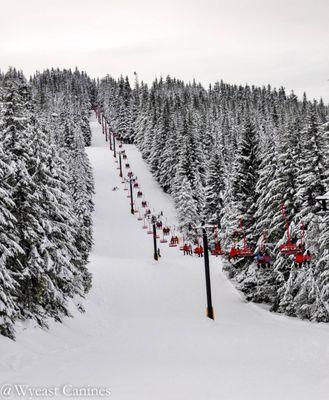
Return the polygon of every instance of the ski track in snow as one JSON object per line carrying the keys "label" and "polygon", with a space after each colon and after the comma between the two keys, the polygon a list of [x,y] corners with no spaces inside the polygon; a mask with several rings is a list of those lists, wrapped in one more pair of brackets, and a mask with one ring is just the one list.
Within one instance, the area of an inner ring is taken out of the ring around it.
{"label": "ski track in snow", "polygon": [[[130,214],[129,201],[118,176],[117,165],[101,132],[101,127],[93,116],[91,121],[93,140],[92,147],[87,149],[94,170],[96,187],[94,221],[94,247],[91,255],[89,268],[93,274],[93,286],[85,301],[86,313],[81,314],[73,309],[74,318],[65,318],[63,324],[50,322],[50,330],[43,330],[30,324],[21,324],[18,329],[16,342],[0,336],[0,384],[7,383],[60,386],[67,384],[111,387],[111,398],[118,400],[154,399],[179,400],[185,399],[194,400],[214,399],[219,400],[286,400],[327,399],[329,390],[329,326],[324,324],[314,324],[270,313],[253,304],[247,304],[221,271],[220,259],[211,257],[211,275],[216,321],[205,318],[205,288],[203,259],[185,257],[176,249],[161,244],[162,257],[158,263],[152,260],[152,236],[146,234],[137,218]],[[133,145],[124,145],[133,171],[138,177],[142,190],[156,211],[163,211],[169,223],[177,223],[173,203],[170,197],[162,192],[148,170],[139,153]],[[113,193],[112,188],[117,185],[121,189]]]}

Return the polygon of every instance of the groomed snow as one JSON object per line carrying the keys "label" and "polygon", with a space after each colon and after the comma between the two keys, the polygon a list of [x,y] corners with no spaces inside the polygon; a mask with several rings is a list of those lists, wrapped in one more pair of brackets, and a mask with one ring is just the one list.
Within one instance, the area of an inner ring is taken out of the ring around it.
{"label": "groomed snow", "polygon": [[[305,322],[270,313],[253,304],[247,304],[222,273],[219,259],[212,258],[211,271],[214,305],[216,318],[214,322],[205,317],[205,286],[202,260],[184,256],[176,249],[170,249],[165,245],[160,246],[163,256],[158,263],[152,260],[152,237],[143,230],[136,217],[130,214],[129,201],[118,176],[117,165],[101,132],[101,126],[92,118],[93,144],[88,152],[94,171],[96,185],[94,223],[94,236],[95,244],[90,260],[90,269],[93,274],[93,287],[85,302],[86,314],[80,314],[74,310],[74,319],[65,319],[63,324],[51,323],[49,331],[25,325],[19,327],[16,342],[0,337],[0,383],[24,383],[30,385],[47,385],[60,387],[67,383],[76,386],[105,386],[111,389],[111,398],[118,400],[207,400],[294,400],[327,399],[329,391],[329,326]],[[133,171],[137,175],[148,200],[157,211],[163,210],[170,224],[176,223],[172,200],[161,192],[134,146],[125,146]],[[117,185],[121,190],[113,192],[112,187]]]}

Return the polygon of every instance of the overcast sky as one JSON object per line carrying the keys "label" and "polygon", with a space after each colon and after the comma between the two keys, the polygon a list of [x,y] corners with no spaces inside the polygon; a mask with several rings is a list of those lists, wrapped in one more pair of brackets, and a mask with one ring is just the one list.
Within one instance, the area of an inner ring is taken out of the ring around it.
{"label": "overcast sky", "polygon": [[107,74],[117,77],[122,74],[131,76],[137,70],[140,79],[149,82],[155,77],[169,74],[188,81],[194,78],[206,85],[220,79],[230,83],[269,84],[277,87],[284,86],[288,92],[293,89],[298,96],[305,90],[310,98],[322,97],[329,103],[329,0],[120,0],[0,0],[0,68],[4,70],[11,65],[22,69],[27,75],[47,67],[78,67],[87,71],[92,77],[103,76]]}

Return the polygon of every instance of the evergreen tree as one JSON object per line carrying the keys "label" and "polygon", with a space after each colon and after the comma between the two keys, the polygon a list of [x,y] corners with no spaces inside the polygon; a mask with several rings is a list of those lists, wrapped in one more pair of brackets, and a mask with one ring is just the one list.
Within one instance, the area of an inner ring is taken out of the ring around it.
{"label": "evergreen tree", "polygon": [[13,338],[14,336],[14,322],[17,317],[18,309],[15,299],[19,289],[17,283],[15,275],[15,270],[12,265],[11,260],[21,255],[23,251],[19,245],[18,233],[16,227],[16,220],[12,212],[15,205],[11,195],[11,191],[8,180],[13,172],[12,168],[8,164],[8,157],[6,157],[0,143],[0,234],[0,321],[0,334]]}
{"label": "evergreen tree", "polygon": [[235,219],[245,221],[247,227],[248,237],[252,238],[255,225],[254,215],[255,213],[255,205],[257,201],[256,194],[256,186],[258,179],[258,161],[257,154],[258,150],[256,132],[254,127],[250,120],[247,120],[244,125],[241,135],[236,157],[235,159],[232,180],[232,196],[237,214]]}
{"label": "evergreen tree", "polygon": [[211,224],[215,224],[220,226],[223,210],[224,202],[223,198],[225,189],[225,180],[223,162],[221,157],[221,153],[219,148],[215,148],[209,163],[206,191],[205,192],[205,200],[204,217],[207,222]]}
{"label": "evergreen tree", "polygon": [[192,189],[189,181],[187,177],[183,177],[181,185],[181,189],[176,199],[178,216],[180,225],[184,232],[188,232],[192,221],[195,223],[199,222],[199,218],[195,201],[193,198]]}

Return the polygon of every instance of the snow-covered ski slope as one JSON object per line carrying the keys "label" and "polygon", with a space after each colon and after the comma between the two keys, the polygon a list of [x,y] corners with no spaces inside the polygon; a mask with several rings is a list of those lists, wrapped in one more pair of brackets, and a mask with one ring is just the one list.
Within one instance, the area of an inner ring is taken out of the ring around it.
{"label": "snow-covered ski slope", "polygon": [[[118,176],[117,165],[101,132],[101,127],[93,117],[91,123],[94,141],[88,152],[94,171],[96,185],[94,223],[95,246],[91,255],[90,269],[93,274],[93,287],[85,302],[86,314],[80,314],[74,310],[74,319],[65,319],[63,324],[51,323],[48,331],[24,325],[18,329],[16,342],[0,337],[0,383],[24,383],[29,385],[54,386],[60,387],[65,384],[77,386],[105,386],[111,389],[111,398],[118,400],[273,400],[326,400],[329,395],[329,326],[305,322],[270,313],[252,304],[246,304],[222,272],[219,259],[211,258],[211,271],[214,305],[216,318],[214,322],[205,317],[205,285],[202,259],[184,256],[177,250],[161,244],[162,258],[158,263],[152,260],[152,236],[146,234],[136,216],[130,214],[129,201]],[[161,192],[134,146],[125,146],[132,169],[137,176],[147,199],[157,211],[163,211],[171,224],[175,222],[175,213],[171,199]],[[119,191],[112,191],[113,186],[119,186]]]}

